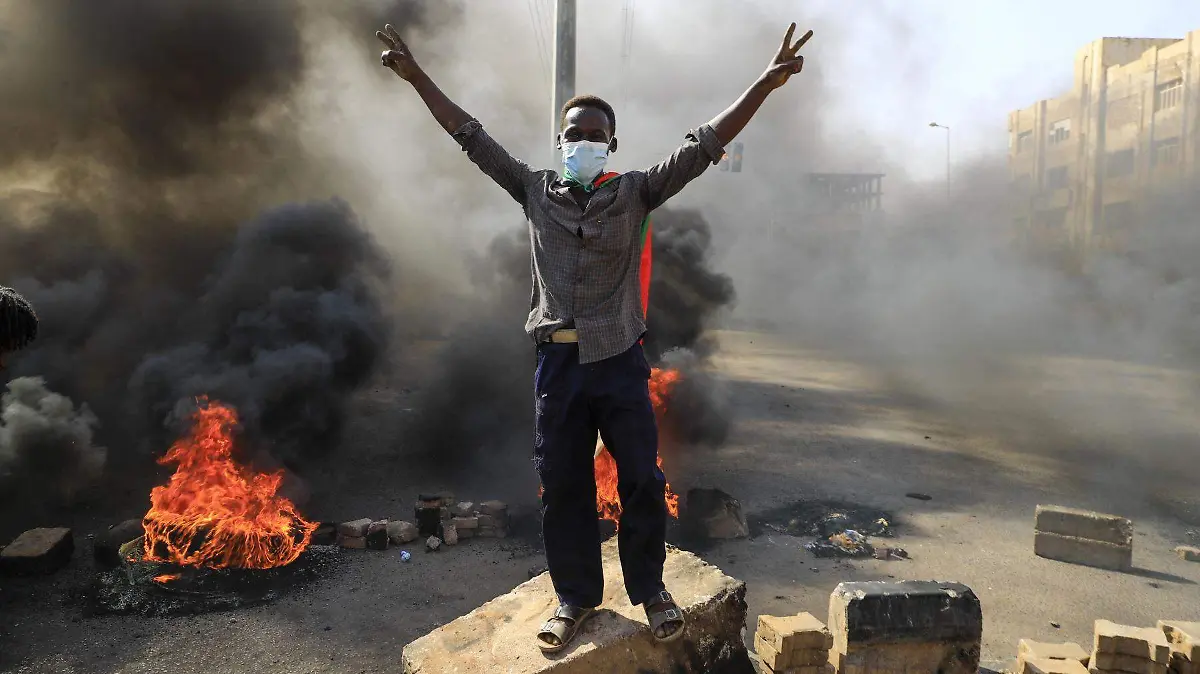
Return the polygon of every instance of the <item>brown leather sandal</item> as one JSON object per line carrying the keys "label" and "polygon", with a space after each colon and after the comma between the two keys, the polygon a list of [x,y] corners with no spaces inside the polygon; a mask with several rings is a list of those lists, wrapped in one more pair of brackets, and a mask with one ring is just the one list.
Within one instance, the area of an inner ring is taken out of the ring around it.
{"label": "brown leather sandal", "polygon": [[584,608],[566,605],[560,605],[555,611],[552,617],[542,625],[537,635],[539,648],[546,653],[557,653],[568,646],[584,622],[594,614],[595,608]]}
{"label": "brown leather sandal", "polygon": [[[659,593],[652,602],[647,602],[644,606],[647,616],[648,623],[655,640],[660,643],[666,643],[674,641],[682,637],[684,632],[685,622],[683,613],[670,594],[664,590]],[[664,636],[659,637],[659,629],[675,623],[677,628],[670,631]],[[652,611],[651,606],[667,605],[667,607]]]}

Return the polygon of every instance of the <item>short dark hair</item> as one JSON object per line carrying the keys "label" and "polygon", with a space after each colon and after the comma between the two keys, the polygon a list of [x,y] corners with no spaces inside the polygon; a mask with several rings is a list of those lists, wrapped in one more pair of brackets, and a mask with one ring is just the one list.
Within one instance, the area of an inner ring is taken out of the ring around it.
{"label": "short dark hair", "polygon": [[598,109],[605,113],[608,119],[610,126],[610,132],[615,135],[616,118],[614,110],[610,104],[604,100],[594,95],[579,95],[570,99],[564,104],[560,113],[560,128],[565,125],[565,119],[569,110],[578,107],[590,107]]}

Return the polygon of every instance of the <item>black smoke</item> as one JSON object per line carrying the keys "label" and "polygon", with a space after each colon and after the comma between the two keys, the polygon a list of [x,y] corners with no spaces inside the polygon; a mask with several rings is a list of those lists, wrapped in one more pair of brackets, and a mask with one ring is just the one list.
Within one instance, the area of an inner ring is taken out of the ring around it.
{"label": "black smoke", "polygon": [[[291,466],[336,447],[349,395],[372,371],[389,338],[380,292],[392,272],[377,244],[346,203],[326,198],[340,190],[335,172],[307,149],[295,118],[312,52],[306,29],[329,20],[361,33],[364,49],[385,17],[408,33],[452,16],[457,3],[406,1],[327,4],[298,0],[188,0],[136,1],[49,0],[14,4],[0,14],[0,186],[0,280],[26,295],[42,321],[37,340],[13,358],[7,377],[40,376],[48,394],[60,394],[94,416],[95,441],[107,446],[110,483],[135,480],[178,432],[195,395],[205,394],[236,404],[256,453]],[[70,427],[57,434],[42,433],[39,448],[7,448],[12,456],[55,455],[43,439],[75,437]],[[10,479],[42,479],[13,469]]]}

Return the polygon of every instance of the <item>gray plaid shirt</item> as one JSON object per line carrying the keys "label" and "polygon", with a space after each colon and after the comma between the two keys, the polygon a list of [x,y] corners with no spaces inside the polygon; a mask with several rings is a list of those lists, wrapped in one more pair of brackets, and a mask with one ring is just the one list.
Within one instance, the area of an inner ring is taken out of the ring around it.
{"label": "gray plaid shirt", "polygon": [[717,162],[725,153],[712,128],[707,124],[689,133],[681,146],[664,161],[646,170],[626,172],[593,192],[586,208],[581,208],[570,193],[568,185],[552,170],[536,170],[510,155],[474,119],[452,134],[469,158],[522,206],[531,231],[533,291],[526,330],[537,343],[546,341],[554,331],[573,321],[579,335],[580,363],[591,363],[615,356],[630,348],[646,330],[640,296],[641,225],[646,216]]}

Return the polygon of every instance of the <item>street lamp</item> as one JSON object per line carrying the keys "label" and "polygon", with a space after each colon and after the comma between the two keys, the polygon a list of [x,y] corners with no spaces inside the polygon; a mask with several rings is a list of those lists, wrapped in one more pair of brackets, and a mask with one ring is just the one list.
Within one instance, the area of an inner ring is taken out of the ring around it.
{"label": "street lamp", "polygon": [[932,128],[937,128],[944,129],[946,133],[946,184],[947,202],[950,202],[950,189],[951,185],[950,180],[950,127],[934,122],[930,122],[929,125]]}

